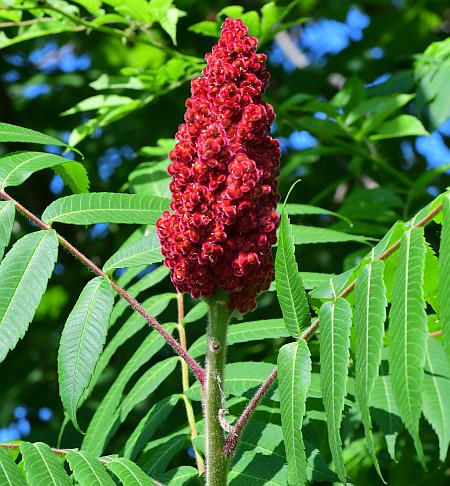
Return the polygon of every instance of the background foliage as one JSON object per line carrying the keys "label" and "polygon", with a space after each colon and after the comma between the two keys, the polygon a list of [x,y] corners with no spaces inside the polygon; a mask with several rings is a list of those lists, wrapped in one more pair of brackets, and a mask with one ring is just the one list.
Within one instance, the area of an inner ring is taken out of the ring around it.
{"label": "background foliage", "polygon": [[[329,301],[353,278],[350,272],[397,221],[407,221],[449,186],[450,152],[450,106],[447,93],[450,73],[449,12],[445,1],[283,2],[245,2],[231,8],[226,2],[172,1],[4,1],[0,3],[0,121],[41,131],[82,151],[89,182],[81,165],[55,166],[54,171],[35,172],[22,186],[20,176],[10,193],[46,221],[55,221],[55,228],[136,293],[148,311],[176,335],[177,299],[165,270],[148,264],[160,260],[156,239],[138,239],[150,228],[122,225],[95,212],[84,219],[66,219],[56,198],[80,192],[136,193],[145,196],[168,196],[167,157],[189,93],[189,80],[203,69],[203,57],[217,37],[221,20],[227,15],[242,17],[261,41],[260,49],[268,54],[272,80],[266,95],[278,114],[274,132],[283,148],[280,188],[283,199],[294,180],[303,179],[291,193],[286,210],[294,227],[290,237],[288,226],[278,248],[288,252],[293,240],[298,263],[314,314],[327,299],[341,314],[348,312],[346,300]],[[83,447],[94,456],[119,453],[139,462],[145,471],[165,481],[165,472],[184,465],[186,483],[193,480],[193,447],[189,441],[179,365],[169,348],[120,302],[115,302],[105,350],[94,372],[96,383],[76,414],[79,427],[88,433],[83,437],[70,423],[64,430],[61,447]],[[58,384],[58,350],[62,329],[91,273],[60,249],[54,272],[28,332],[0,366],[0,441],[21,439],[56,445],[64,417]],[[419,430],[414,432],[415,416],[403,421],[416,440],[416,447],[400,421],[409,411],[392,409],[387,416],[387,350],[383,348],[381,373],[372,392],[373,445],[384,477],[390,484],[448,484],[449,394],[444,394],[443,423],[435,423],[434,402],[425,401]],[[303,432],[309,464],[308,478],[318,482],[338,479],[325,465],[342,461],[353,484],[381,484],[367,451],[364,430],[372,426],[355,405],[355,371],[352,361],[359,343],[342,328],[341,343],[350,338],[350,378],[347,398],[336,406],[344,409],[342,428],[343,455],[328,447],[325,414],[330,396],[322,406],[318,372],[319,341],[311,340],[312,377]],[[301,294],[283,303],[273,290],[260,296],[257,310],[245,317],[241,336],[232,337],[227,371],[230,415],[238,415],[250,394],[273,369],[280,347],[299,333],[295,328],[305,296]],[[231,485],[264,470],[269,475],[251,484],[286,484],[278,399],[269,394],[248,432]],[[425,258],[425,295],[429,332],[439,331],[438,253],[441,227],[434,222],[425,228],[427,246],[423,248],[421,229],[405,232],[417,254],[410,276],[420,281],[421,257]],[[375,280],[380,268],[375,261],[371,275],[362,275],[392,304],[390,333],[378,335],[379,343],[400,342],[395,326],[405,313],[401,306],[401,277],[395,270],[405,256],[402,250],[385,261],[384,280]],[[429,352],[424,365],[428,376],[435,369],[443,383],[423,382],[426,396],[448,389],[448,372],[439,338],[429,339]],[[202,358],[205,308],[185,296],[186,328],[195,357]],[[50,139],[42,139],[45,152],[81,161],[80,154]],[[110,294],[94,279],[83,292],[94,292],[108,313]],[[13,226],[12,244],[33,229],[26,220],[17,216]],[[0,145],[1,153],[42,149],[15,141]],[[129,223],[151,223],[163,207],[149,208],[147,213]],[[188,393],[200,421],[199,388],[195,384]],[[14,154],[1,161],[0,172],[3,187],[9,164],[18,163]],[[23,446],[22,455],[32,464],[34,449]],[[85,195],[96,208],[106,196]],[[418,433],[424,445],[423,460],[416,454]],[[382,301],[374,311],[383,323],[385,309]],[[394,227],[390,243],[401,236],[401,223]],[[416,346],[423,346],[427,339],[418,328]],[[61,399],[76,408],[68,389]],[[278,290],[293,277],[280,275]],[[374,250],[379,257],[390,241]],[[75,455],[67,459],[71,466],[81,459]],[[325,317],[321,335],[328,339]],[[170,414],[170,420],[160,427],[155,426]],[[249,450],[258,443],[256,459]],[[138,423],[148,431],[140,437]],[[108,468],[116,474],[119,461]],[[425,475],[419,460],[428,464]],[[36,234],[33,239],[53,237]],[[114,254],[125,241],[122,253]],[[414,299],[420,301],[421,286]],[[48,249],[48,262],[55,258]],[[282,348],[287,357],[292,349]]]}

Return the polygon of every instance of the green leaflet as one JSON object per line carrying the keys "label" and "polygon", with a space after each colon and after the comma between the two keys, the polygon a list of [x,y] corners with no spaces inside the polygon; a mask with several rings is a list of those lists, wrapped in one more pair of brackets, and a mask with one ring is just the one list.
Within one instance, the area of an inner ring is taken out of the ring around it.
{"label": "green leaflet", "polygon": [[340,293],[345,287],[349,282],[353,275],[357,267],[354,267],[342,273],[331,277],[326,282],[309,292],[310,297],[318,299],[329,299],[334,297],[334,295]]}
{"label": "green leaflet", "polygon": [[61,399],[65,410],[77,429],[79,428],[76,415],[77,408],[83,394],[88,386],[94,372],[95,367],[103,348],[106,338],[110,314],[113,306],[114,298],[110,282],[102,277],[96,277],[85,286],[67,320],[62,333],[58,355],[58,375]]}
{"label": "green leaflet", "polygon": [[106,466],[125,486],[158,486],[141,468],[129,460],[124,458],[109,458],[109,461]]}
{"label": "green leaflet", "polygon": [[390,329],[389,364],[392,381],[393,393],[403,421],[413,439],[420,460],[424,465],[424,457],[419,435],[419,422],[422,411],[422,397],[427,338],[427,320],[423,288],[425,256],[425,243],[422,227],[406,231],[402,238],[398,258],[397,270],[395,274],[392,295],[392,304],[390,314]]}
{"label": "green leaflet", "polygon": [[[152,331],[143,342],[135,353],[128,361],[114,382],[97,408],[93,417],[90,423],[82,444],[82,449],[87,451],[95,455],[101,454],[105,445],[120,422],[124,420],[125,416],[119,416],[120,403],[122,400],[122,396],[127,385],[136,372],[154,356],[165,344],[165,340],[156,331]],[[170,333],[174,329],[165,325],[166,330]]]}
{"label": "green leaflet", "polygon": [[189,443],[189,435],[179,433],[170,437],[164,437],[160,439],[157,439],[148,444],[144,452],[140,458],[139,463],[144,471],[153,477],[157,478],[164,473],[173,457],[182,450],[186,449]]}
{"label": "green leaflet", "polygon": [[321,384],[324,407],[327,419],[328,437],[334,465],[340,480],[346,484],[346,475],[342,452],[342,446],[340,434],[340,429],[346,393],[346,386],[348,370],[349,346],[349,338],[352,316],[350,304],[345,299],[339,298],[333,302],[329,301],[323,304],[320,310],[320,322],[319,327],[321,335],[320,344],[321,374]]}
{"label": "green leaflet", "polygon": [[374,239],[369,237],[347,233],[327,228],[298,225],[292,225],[293,236],[295,245],[329,243],[352,242],[358,242],[368,244]]}
{"label": "green leaflet", "polygon": [[397,406],[395,402],[392,390],[391,380],[391,376],[377,376],[371,396],[371,414],[374,420],[382,431],[386,441],[389,454],[391,458],[395,461],[395,444],[397,435],[402,428],[402,424]]}
{"label": "green leaflet", "polygon": [[66,146],[65,143],[55,138],[37,131],[6,123],[0,123],[0,142],[14,142],[33,143],[47,145]]}
{"label": "green leaflet", "polygon": [[[236,464],[240,462],[241,456],[244,452],[249,452],[253,454],[256,461],[255,466],[262,464],[257,459],[261,456],[274,458],[273,465],[277,462],[281,474],[276,476],[283,481],[282,484],[286,485],[286,476],[287,472],[283,433],[281,426],[276,424],[255,419],[253,415],[240,440],[238,449],[235,459]],[[307,457],[306,474],[309,482],[320,481],[329,482],[338,481],[336,474],[330,470],[327,464],[317,448],[310,442],[305,440],[305,448]],[[195,442],[200,451],[204,451],[204,446],[205,436],[201,433]],[[234,468],[234,464],[230,473],[232,477],[241,476],[243,480],[246,476],[246,472],[237,474],[233,474]],[[252,464],[250,469],[255,470],[252,463],[251,458],[244,460],[250,464]]]}
{"label": "green leaflet", "polygon": [[9,351],[15,347],[19,339],[23,337],[33,317],[46,288],[57,258],[58,243],[55,231],[38,231],[27,235],[17,241],[1,263],[0,268],[0,280],[1,284],[0,299],[0,362],[4,360]]}
{"label": "green leaflet", "polygon": [[283,208],[278,238],[278,245],[275,262],[275,280],[278,299],[282,310],[286,328],[293,337],[298,338],[302,332],[310,323],[311,319],[306,294],[301,277],[299,273],[295,255],[295,248],[292,234],[292,230],[286,210]]}
{"label": "green leaflet", "polygon": [[5,201],[0,203],[0,261],[2,260],[4,253],[5,248],[8,246],[10,239],[14,223],[15,213],[15,204],[9,201]]}
{"label": "green leaflet", "polygon": [[163,211],[169,209],[169,199],[131,194],[124,194],[103,192],[99,193],[77,194],[61,198],[48,205],[41,218],[48,224],[59,222],[70,224],[85,225],[100,223],[137,224],[154,224],[161,215]]}
{"label": "green leaflet", "polygon": [[75,479],[80,486],[113,486],[116,485],[106,471],[105,468],[96,457],[89,454],[84,451],[71,450],[66,456],[66,459],[74,475]]}
{"label": "green leaflet", "polygon": [[365,431],[369,452],[378,473],[381,478],[381,473],[374,448],[371,419],[369,411],[370,397],[378,375],[381,358],[381,351],[383,346],[384,324],[386,317],[386,291],[383,278],[384,262],[379,260],[374,260],[363,267],[357,281],[355,289],[355,298],[354,321],[356,337],[356,364],[355,368],[356,388],[356,397]]}
{"label": "green leaflet", "polygon": [[16,463],[12,459],[8,453],[1,449],[0,450],[0,484],[7,486],[27,486],[25,479],[20,472]]}
{"label": "green leaflet", "polygon": [[180,395],[172,395],[161,400],[151,407],[149,411],[134,429],[131,435],[126,442],[123,456],[133,461],[138,454],[153,435],[157,428],[164,423],[173,410],[180,398]]}
{"label": "green leaflet", "polygon": [[126,288],[129,283],[143,270],[145,270],[146,266],[141,266],[143,267],[134,267],[130,269],[127,269],[117,280],[117,282],[121,287]]}
{"label": "green leaflet", "polygon": [[[292,203],[286,203],[284,206],[286,209],[288,215],[314,215],[323,214],[333,216],[347,222],[350,226],[351,224],[349,219],[344,216],[340,214],[326,209],[311,205],[298,204]],[[283,209],[283,205],[280,204],[277,209],[281,213]]]}
{"label": "green leaflet", "polygon": [[423,399],[423,408],[424,416],[431,425],[439,438],[440,459],[443,463],[446,459],[450,438],[450,366],[445,352],[441,344],[433,338],[428,337],[428,347],[425,366],[426,371],[423,386],[424,390]]}
{"label": "green leaflet", "polygon": [[122,421],[126,418],[133,408],[139,403],[147,398],[174,370],[178,362],[178,357],[171,357],[157,363],[142,375],[124,399],[120,410],[120,414]]}
{"label": "green leaflet", "polygon": [[430,135],[427,131],[420,120],[412,115],[402,114],[381,124],[377,129],[375,134],[368,137],[372,140],[380,140],[392,138],[397,138],[409,136]]}
{"label": "green leaflet", "polygon": [[358,136],[363,137],[367,134],[372,132],[383,120],[413,99],[415,95],[413,94],[402,94],[396,93],[386,96],[376,96],[363,101],[356,106],[349,114],[347,118],[347,123],[352,124],[357,120],[363,118],[364,120],[361,130]]}
{"label": "green leaflet", "polygon": [[150,232],[136,241],[119,249],[115,254],[111,256],[103,266],[103,270],[107,272],[112,269],[119,268],[126,268],[152,264],[163,260],[163,257],[161,253],[161,245],[158,237],[156,233],[156,229],[154,226]]}
{"label": "green leaflet", "polygon": [[[57,155],[41,152],[15,152],[0,158],[0,186],[2,190],[8,187],[21,185],[25,181],[34,173],[43,169],[56,167],[61,165],[66,168],[65,173],[69,173],[74,170],[79,171],[85,170],[79,162],[68,161],[68,159]],[[77,169],[72,168],[77,167]]]}
{"label": "green leaflet", "polygon": [[233,467],[229,474],[230,484],[234,486],[286,486],[286,465],[280,462],[277,458],[272,455],[268,455],[256,454],[252,451],[245,451],[233,465]]}
{"label": "green leaflet", "polygon": [[100,108],[124,105],[128,104],[133,101],[133,99],[125,96],[115,95],[105,95],[97,95],[87,98],[76,104],[76,105],[60,114],[61,116],[65,116],[81,112],[100,109]]}
{"label": "green leaflet", "polygon": [[[124,323],[120,329],[109,342],[103,351],[97,364],[93,376],[86,393],[85,398],[89,395],[104,370],[108,365],[111,358],[116,353],[117,349],[138,332],[148,323],[140,314],[132,313],[128,320]],[[173,296],[172,294],[162,294],[148,298],[143,304],[144,309],[151,315],[156,317],[165,310]]]}
{"label": "green leaflet", "polygon": [[85,193],[89,191],[90,181],[85,167],[81,163],[69,161],[54,167],[53,171],[62,178],[65,184],[71,189],[73,193]]}
{"label": "green leaflet", "polygon": [[169,164],[169,160],[167,159],[157,162],[145,162],[140,164],[130,173],[128,178],[130,189],[132,192],[140,194],[147,194],[162,197],[171,197],[169,186],[171,179],[167,172],[167,168]]}
{"label": "green leaflet", "polygon": [[[284,483],[286,486],[286,460],[284,446],[284,440],[282,427],[273,423],[267,423],[251,418],[249,425],[244,431],[236,457],[236,462],[239,462],[241,452],[250,452],[256,455],[256,457],[263,455],[265,457],[269,456],[275,459],[279,462],[279,469],[283,471]],[[305,440],[305,448],[307,457],[306,474],[309,482],[320,481],[338,481],[337,477],[328,467],[324,459],[316,448],[309,442]]]}
{"label": "green leaflet", "polygon": [[280,398],[281,418],[287,461],[287,478],[290,485],[300,486],[307,483],[306,468],[306,456],[302,433],[302,428],[307,392],[311,379],[311,361],[308,346],[304,339],[297,342],[286,344],[280,350],[278,356],[278,386]]}
{"label": "green leaflet", "polygon": [[439,256],[440,268],[439,291],[440,311],[439,316],[443,334],[443,343],[448,357],[450,360],[450,287],[449,283],[450,273],[450,195],[446,195],[443,199],[443,214],[440,249]]}
{"label": "green leaflet", "polygon": [[191,323],[199,320],[205,316],[208,312],[208,304],[203,300],[201,300],[201,301],[189,310],[184,319],[185,324]]}
{"label": "green leaflet", "polygon": [[33,444],[24,442],[20,446],[20,451],[23,457],[25,468],[27,481],[30,486],[71,486],[72,482],[66,473],[63,464],[63,460],[51,451],[51,448],[46,444],[39,442]]}
{"label": "green leaflet", "polygon": [[182,466],[177,468],[170,470],[166,472],[159,478],[165,485],[170,486],[188,486],[194,478],[198,476],[198,470],[190,466]]}
{"label": "green leaflet", "polygon": [[[140,279],[134,284],[130,286],[127,290],[133,297],[137,298],[140,293],[154,286],[163,280],[170,272],[166,267],[161,265],[157,268]],[[110,322],[110,328],[114,325],[123,313],[129,306],[129,303],[123,299],[119,299],[115,305],[112,312]],[[126,285],[118,279],[118,282],[122,287]],[[124,276],[130,272],[131,275],[133,270],[127,270],[124,275]],[[154,316],[153,312],[148,311]]]}

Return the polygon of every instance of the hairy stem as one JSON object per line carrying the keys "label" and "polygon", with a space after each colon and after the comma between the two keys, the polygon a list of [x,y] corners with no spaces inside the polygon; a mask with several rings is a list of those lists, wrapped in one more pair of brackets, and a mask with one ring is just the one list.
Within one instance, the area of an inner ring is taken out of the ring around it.
{"label": "hairy stem", "polygon": [[[205,470],[205,466],[203,458],[201,454],[196,447],[194,440],[198,435],[195,417],[191,401],[186,394],[190,386],[189,381],[189,369],[187,364],[183,359],[181,362],[182,388],[183,392],[182,396],[185,406],[186,413],[189,425],[192,444],[194,451],[198,472],[200,476],[204,474]],[[178,321],[177,325],[180,342],[180,344],[186,351],[187,347],[187,344],[184,319],[184,301],[182,293],[178,292],[177,295],[178,317]]]}
{"label": "hairy stem", "polygon": [[226,360],[226,344],[227,328],[231,315],[227,298],[222,298],[222,294],[208,300],[209,310],[206,367],[206,380],[203,392],[203,400],[205,420],[206,450],[206,486],[227,486],[228,460],[223,451],[225,439],[225,434],[221,424],[220,417],[226,407],[225,398],[223,388],[224,368]]}
{"label": "hairy stem", "polygon": [[[104,272],[93,262],[63,237],[57,233],[58,241],[65,248],[77,259],[93,271],[97,275],[109,280],[115,291],[137,312],[159,333],[161,334],[166,341],[173,349],[188,365],[202,385],[205,379],[205,371],[187,352],[159,323],[159,322],[144,309],[141,304]],[[18,211],[28,218],[43,230],[49,230],[52,228],[7,194],[4,190],[0,190],[0,198],[13,202]]]}
{"label": "hairy stem", "polygon": [[277,376],[278,371],[276,367],[275,369],[255,394],[234,426],[233,426],[231,431],[225,442],[223,449],[225,456],[230,457],[236,449],[237,443],[244,428],[251,414],[263,397],[273,384]]}
{"label": "hairy stem", "polygon": [[[276,367],[275,369],[264,382],[247,405],[236,423],[227,437],[224,446],[224,451],[227,456],[231,456],[235,451],[241,434],[251,415],[271,386],[274,382],[277,376],[278,371]],[[424,226],[428,223],[442,210],[442,203],[440,203],[419,221],[412,226],[415,228]],[[301,339],[309,340],[314,334],[319,325],[319,318],[316,318],[306,330],[301,334]],[[400,247],[401,239],[399,239],[381,254],[378,258],[380,260],[385,260]],[[355,279],[336,296],[339,298],[345,297],[351,293],[355,286],[357,280]],[[433,332],[434,335],[439,335]]]}

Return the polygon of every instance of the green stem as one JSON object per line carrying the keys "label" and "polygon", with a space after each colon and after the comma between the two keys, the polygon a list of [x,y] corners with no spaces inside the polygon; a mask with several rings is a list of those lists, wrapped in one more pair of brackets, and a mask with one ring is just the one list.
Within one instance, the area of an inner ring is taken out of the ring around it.
{"label": "green stem", "polygon": [[208,300],[209,314],[206,368],[206,378],[203,397],[204,405],[206,441],[206,486],[227,486],[228,460],[223,451],[225,439],[225,434],[220,421],[220,415],[226,407],[223,386],[224,369],[226,358],[226,343],[227,327],[232,313],[228,306],[228,299],[221,294]]}
{"label": "green stem", "polygon": [[[191,433],[191,440],[194,451],[199,476],[203,475],[205,471],[205,465],[201,454],[198,450],[195,443],[195,439],[198,435],[198,433],[195,416],[191,401],[187,395],[187,393],[190,387],[189,378],[189,368],[187,364],[184,360],[181,360],[182,387],[183,391],[182,396],[185,406],[186,413]],[[183,349],[187,350],[187,343],[184,319],[184,299],[182,293],[178,292],[177,294],[178,314],[178,331],[180,343]]]}

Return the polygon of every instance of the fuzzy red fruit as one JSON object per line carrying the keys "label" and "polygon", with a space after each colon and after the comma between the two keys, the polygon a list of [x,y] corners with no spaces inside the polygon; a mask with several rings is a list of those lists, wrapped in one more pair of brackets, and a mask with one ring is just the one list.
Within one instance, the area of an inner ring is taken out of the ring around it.
{"label": "fuzzy red fruit", "polygon": [[170,188],[172,193],[171,212],[166,211],[157,223],[157,227],[166,266],[171,269],[172,282],[179,291],[190,293],[194,298],[211,296],[217,288],[230,293],[230,306],[244,313],[254,309],[258,293],[267,289],[273,279],[273,260],[270,247],[275,243],[279,216],[275,210],[279,197],[276,180],[279,173],[280,150],[278,142],[268,134],[275,117],[273,108],[261,99],[270,77],[265,67],[266,55],[256,52],[257,39],[249,36],[246,27],[241,20],[228,18],[223,24],[221,39],[205,57],[207,64],[201,77],[193,80],[191,84],[192,95],[186,102],[185,124],[180,125],[176,136],[178,143],[169,156],[171,161],[168,171],[172,178]]}

